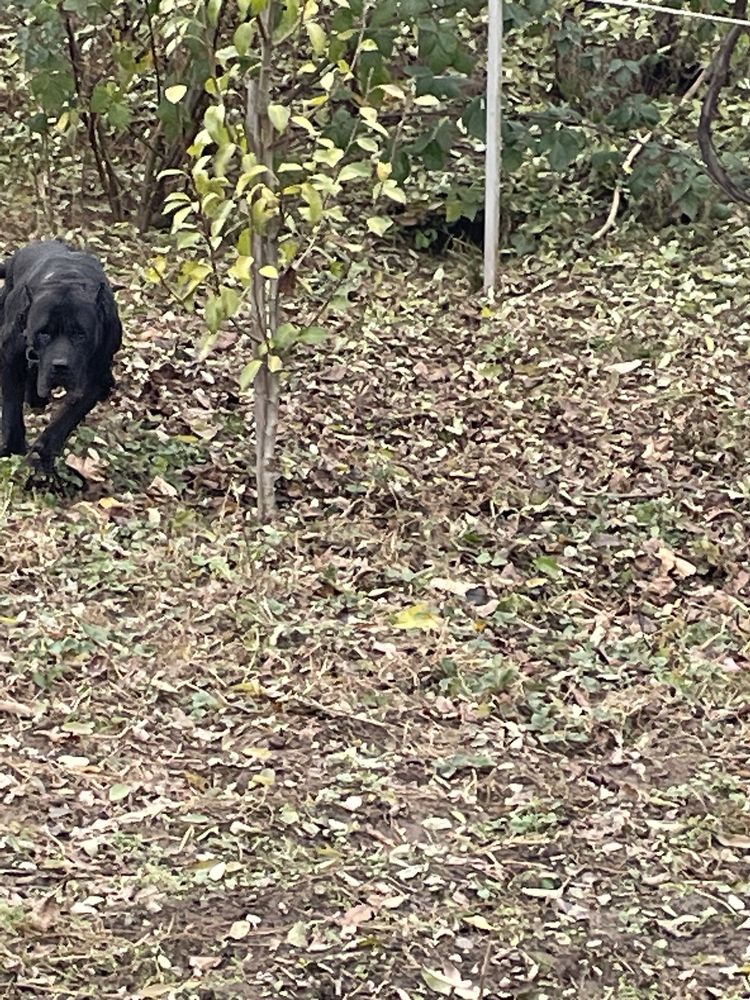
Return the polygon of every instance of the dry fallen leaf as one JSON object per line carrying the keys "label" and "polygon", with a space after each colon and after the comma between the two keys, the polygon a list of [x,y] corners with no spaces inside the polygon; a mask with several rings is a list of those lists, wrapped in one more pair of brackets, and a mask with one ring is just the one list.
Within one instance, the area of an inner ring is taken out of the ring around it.
{"label": "dry fallen leaf", "polygon": [[155,493],[166,497],[173,498],[178,496],[178,490],[164,479],[160,476],[155,476],[148,489],[148,492]]}
{"label": "dry fallen leaf", "polygon": [[687,560],[679,556],[666,546],[660,546],[657,552],[657,556],[661,563],[662,571],[666,573],[673,572],[679,577],[684,578],[694,575],[697,571],[697,567]]}
{"label": "dry fallen leaf", "polygon": [[607,366],[605,370],[613,372],[621,375],[630,373],[640,367],[643,363],[643,359],[633,359],[633,360],[614,363]]}
{"label": "dry fallen leaf", "polygon": [[228,936],[234,940],[241,940],[247,937],[251,930],[251,924],[246,920],[240,920],[233,922],[229,929]]}
{"label": "dry fallen leaf", "polygon": [[415,629],[430,630],[439,628],[441,624],[441,620],[429,606],[425,604],[417,604],[404,609],[395,616],[393,623],[396,628],[405,629]]}
{"label": "dry fallen leaf", "polygon": [[470,582],[462,581],[439,577],[435,577],[430,582],[430,587],[434,589],[454,594],[463,597],[469,589],[476,585]]}
{"label": "dry fallen leaf", "polygon": [[716,839],[722,846],[746,850],[750,850],[750,836],[739,834],[728,834],[716,833]]}
{"label": "dry fallen leaf", "polygon": [[27,718],[32,718],[35,714],[32,707],[12,700],[4,699],[0,699],[0,711],[5,713]]}
{"label": "dry fallen leaf", "polygon": [[368,904],[357,904],[346,911],[341,917],[339,922],[344,930],[352,933],[356,930],[358,926],[371,920],[373,916],[373,910]]}
{"label": "dry fallen leaf", "polygon": [[300,921],[292,925],[286,936],[286,942],[294,947],[303,948],[307,948],[308,944],[306,924]]}
{"label": "dry fallen leaf", "polygon": [[32,909],[27,918],[28,925],[33,929],[41,933],[47,932],[60,915],[60,908],[53,897],[48,896],[36,904]]}
{"label": "dry fallen leaf", "polygon": [[98,483],[104,482],[106,475],[106,464],[93,449],[89,449],[85,456],[81,457],[74,454],[67,454],[65,458],[65,462],[67,466],[75,471],[84,479],[89,482]]}
{"label": "dry fallen leaf", "polygon": [[222,964],[223,958],[219,956],[190,956],[188,960],[191,967],[196,973],[202,973],[218,967]]}

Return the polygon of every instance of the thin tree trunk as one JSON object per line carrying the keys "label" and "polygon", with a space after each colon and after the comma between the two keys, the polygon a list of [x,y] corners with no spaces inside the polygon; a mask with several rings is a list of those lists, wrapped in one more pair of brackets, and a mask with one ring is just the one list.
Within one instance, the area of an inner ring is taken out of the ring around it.
{"label": "thin tree trunk", "polygon": [[[274,456],[278,426],[280,381],[278,372],[272,372],[265,362],[254,380],[256,436],[256,475],[258,514],[260,521],[270,521],[276,512]],[[264,182],[270,186],[274,184],[272,143],[273,131],[268,114],[272,60],[272,33],[275,5],[271,0],[259,17],[259,40],[261,47],[261,62],[258,76],[247,83],[247,131],[249,144],[258,161],[268,167]],[[269,345],[278,325],[278,280],[266,278],[259,274],[259,269],[267,265],[278,267],[278,219],[269,220],[265,232],[253,234],[253,332],[256,343]],[[266,352],[263,361],[269,360]]]}

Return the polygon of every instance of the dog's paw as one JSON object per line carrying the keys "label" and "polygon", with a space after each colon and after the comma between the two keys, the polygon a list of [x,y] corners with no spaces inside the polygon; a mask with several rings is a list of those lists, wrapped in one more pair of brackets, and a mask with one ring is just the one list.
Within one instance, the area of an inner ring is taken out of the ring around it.
{"label": "dog's paw", "polygon": [[24,489],[27,491],[37,490],[56,493],[61,492],[64,483],[56,471],[42,470],[31,467],[29,474],[24,484]]}
{"label": "dog's paw", "polygon": [[55,475],[55,465],[53,456],[41,450],[35,445],[29,452],[27,458],[27,462],[33,473],[46,476]]}
{"label": "dog's paw", "polygon": [[72,474],[64,476],[56,469],[54,460],[32,449],[27,458],[27,466],[31,469],[24,488],[28,490],[37,490],[52,493],[63,496],[74,495],[82,491],[85,487],[85,480],[73,470],[65,470]]}
{"label": "dog's paw", "polygon": [[50,494],[60,497],[71,497],[79,494],[83,487],[63,477],[55,470],[32,470],[24,483],[23,489],[28,492],[38,492]]}
{"label": "dog's paw", "polygon": [[54,466],[54,460],[33,448],[28,454],[26,463],[30,471],[25,485],[25,489],[41,489],[57,491],[62,481]]}

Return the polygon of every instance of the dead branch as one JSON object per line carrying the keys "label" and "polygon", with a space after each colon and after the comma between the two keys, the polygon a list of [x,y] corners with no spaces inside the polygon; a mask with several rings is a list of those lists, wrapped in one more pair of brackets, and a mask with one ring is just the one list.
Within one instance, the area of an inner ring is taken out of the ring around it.
{"label": "dead branch", "polygon": [[[712,66],[712,75],[702,107],[698,130],[698,142],[703,160],[709,175],[720,188],[734,201],[741,204],[750,204],[750,193],[740,188],[729,176],[720,160],[713,141],[712,126],[717,114],[720,93],[727,81],[732,56],[741,35],[748,30],[746,26],[734,25],[727,33],[721,44]],[[742,19],[746,18],[747,0],[736,0],[733,15]]]}

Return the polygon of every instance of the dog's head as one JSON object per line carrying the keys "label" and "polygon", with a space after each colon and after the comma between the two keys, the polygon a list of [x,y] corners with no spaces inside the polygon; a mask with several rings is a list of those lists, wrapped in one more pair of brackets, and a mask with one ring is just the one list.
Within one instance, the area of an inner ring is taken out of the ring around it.
{"label": "dog's head", "polygon": [[47,399],[54,388],[62,388],[75,394],[85,386],[89,363],[101,339],[102,327],[102,312],[99,301],[103,289],[82,284],[76,285],[52,283],[41,288],[34,295],[30,294],[25,328],[26,356],[37,382],[37,392],[40,398]]}

